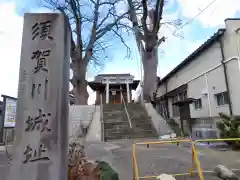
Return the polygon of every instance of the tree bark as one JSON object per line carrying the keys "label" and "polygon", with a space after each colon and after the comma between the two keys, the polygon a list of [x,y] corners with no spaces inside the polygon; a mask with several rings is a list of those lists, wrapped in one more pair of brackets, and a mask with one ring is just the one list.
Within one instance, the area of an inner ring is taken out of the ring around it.
{"label": "tree bark", "polygon": [[88,84],[86,79],[87,63],[81,59],[81,60],[74,61],[73,64],[74,64],[72,70],[73,68],[73,76],[72,81],[73,87],[73,91],[75,99],[75,104],[78,105],[87,105],[88,103],[88,99],[89,95],[87,90],[87,86]]}
{"label": "tree bark", "polygon": [[143,98],[145,101],[149,101],[153,96],[153,93],[155,93],[157,85],[157,68],[158,62],[157,49],[154,48],[152,51],[148,51],[142,50],[142,59],[144,74],[144,79],[143,94]]}

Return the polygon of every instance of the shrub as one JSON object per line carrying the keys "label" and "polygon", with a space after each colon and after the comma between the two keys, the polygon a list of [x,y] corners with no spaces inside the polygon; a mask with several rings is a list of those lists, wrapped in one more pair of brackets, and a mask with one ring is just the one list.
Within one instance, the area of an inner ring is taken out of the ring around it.
{"label": "shrub", "polygon": [[[220,131],[220,134],[221,138],[240,138],[240,119],[239,117],[229,116],[225,114],[221,113],[219,113],[220,117],[221,117],[221,121],[217,123],[217,126]],[[240,149],[240,141],[229,141],[225,143],[229,144],[228,145],[232,146],[233,149]]]}

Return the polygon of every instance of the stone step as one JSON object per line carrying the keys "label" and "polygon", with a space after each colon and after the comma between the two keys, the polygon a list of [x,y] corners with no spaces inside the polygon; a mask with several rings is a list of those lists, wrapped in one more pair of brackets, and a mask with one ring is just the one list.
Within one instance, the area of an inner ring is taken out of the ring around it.
{"label": "stone step", "polygon": [[123,123],[129,123],[128,119],[126,118],[119,117],[117,118],[113,119],[115,118],[111,118],[107,119],[106,117],[103,121],[105,123],[113,123],[111,124],[118,123],[116,124]]}
{"label": "stone step", "polygon": [[106,136],[105,135],[104,140],[107,141],[122,139],[133,139],[148,138],[156,138],[156,136],[152,134],[148,134],[146,135],[142,136],[144,135],[129,135],[115,136]]}
{"label": "stone step", "polygon": [[133,115],[129,114],[130,118],[133,119],[137,120],[140,119],[148,120],[149,119],[148,116],[142,115]]}
{"label": "stone step", "polygon": [[109,126],[108,127],[104,127],[104,131],[114,132],[112,131],[117,132],[130,132],[130,129],[132,129],[128,126],[125,127],[121,126],[122,127],[111,126],[113,127]]}
{"label": "stone step", "polygon": [[109,125],[119,125],[123,124],[126,125],[124,124],[129,125],[129,121],[125,119],[115,119],[115,121],[112,119],[108,120],[103,121],[104,124]]}
{"label": "stone step", "polygon": [[150,129],[134,129],[133,132],[135,134],[150,134],[148,133],[152,134],[156,134],[154,130]]}
{"label": "stone step", "polygon": [[131,118],[131,121],[135,123],[143,123],[144,122],[151,123],[152,121],[148,119],[140,118]]}
{"label": "stone step", "polygon": [[108,112],[110,113],[103,113],[103,116],[108,117],[113,117],[122,116],[126,116],[126,113],[125,112],[119,113],[112,113]]}
{"label": "stone step", "polygon": [[117,137],[121,136],[119,137],[126,136],[131,136],[134,134],[130,133],[119,133],[121,132],[117,133],[111,133],[107,132],[109,133],[104,133],[104,137]]}
{"label": "stone step", "polygon": [[111,132],[109,133],[114,132],[119,133],[117,132],[121,133],[125,133],[134,132],[132,130],[134,129],[132,129],[128,126],[129,127],[121,128],[120,127],[118,128],[114,127],[116,128],[109,127],[111,128],[104,128],[104,132]]}
{"label": "stone step", "polygon": [[132,127],[141,128],[154,128],[154,126],[150,123],[146,122],[138,123],[132,122],[131,125],[132,123]]}
{"label": "stone step", "polygon": [[111,108],[113,109],[109,108],[103,108],[103,112],[111,112],[118,111],[125,112],[125,109],[123,108],[119,108],[115,109]]}
{"label": "stone step", "polygon": [[[121,128],[130,128],[130,126],[129,122],[120,122],[108,123],[104,122],[104,128],[106,129]],[[132,123],[132,128],[148,129],[154,129],[154,126],[152,124],[148,123]]]}
{"label": "stone step", "polygon": [[132,127],[135,128],[148,128],[152,129],[153,127],[153,125],[148,123],[137,124],[133,124],[132,122]]}
{"label": "stone step", "polygon": [[123,115],[126,116],[126,113],[124,112],[104,112],[103,115],[104,116],[108,117],[119,116]]}
{"label": "stone step", "polygon": [[126,128],[124,129],[106,129],[104,130],[104,134],[105,136],[114,135],[125,134],[129,135],[140,134],[144,135],[147,134],[156,134],[156,131],[152,129],[129,129],[131,128],[127,129]]}
{"label": "stone step", "polygon": [[139,104],[133,104],[127,104],[127,108],[129,115],[131,119],[131,123],[133,128],[130,128],[129,121],[123,105],[104,105],[103,111],[104,127],[104,131],[105,141],[121,139],[127,139],[146,138],[150,138],[154,137],[155,138],[157,137],[157,133],[144,107]]}
{"label": "stone step", "polygon": [[118,111],[125,112],[125,109],[123,108],[119,108],[115,109],[111,108],[103,108],[103,112],[113,112]]}
{"label": "stone step", "polygon": [[123,107],[123,104],[104,104],[103,107],[108,107],[112,108]]}

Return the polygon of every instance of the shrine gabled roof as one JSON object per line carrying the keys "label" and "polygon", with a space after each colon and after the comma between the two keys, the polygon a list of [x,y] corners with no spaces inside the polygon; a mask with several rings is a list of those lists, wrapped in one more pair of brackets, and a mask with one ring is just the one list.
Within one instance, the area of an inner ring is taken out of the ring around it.
{"label": "shrine gabled roof", "polygon": [[[104,91],[105,89],[105,84],[99,83],[101,82],[91,81],[93,82],[88,82],[88,84],[93,91]],[[132,90],[136,90],[139,84],[140,80],[134,80],[133,83],[129,84],[129,86],[130,86]],[[119,84],[110,84],[111,87],[118,86],[119,88]],[[120,85],[125,89],[125,87],[126,89],[125,84]]]}

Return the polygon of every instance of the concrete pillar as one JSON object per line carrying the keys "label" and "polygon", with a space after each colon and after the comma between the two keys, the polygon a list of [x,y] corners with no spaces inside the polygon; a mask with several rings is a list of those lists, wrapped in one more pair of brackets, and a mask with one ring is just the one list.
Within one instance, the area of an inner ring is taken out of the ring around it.
{"label": "concrete pillar", "polygon": [[130,83],[126,82],[127,92],[127,102],[130,103],[130,95],[129,84]]}
{"label": "concrete pillar", "polygon": [[71,32],[69,27],[68,19],[63,14],[51,13],[26,13],[24,16],[24,22],[22,42],[19,79],[17,105],[15,133],[16,133],[13,146],[13,156],[12,165],[8,173],[7,180],[15,180],[19,179],[24,180],[57,180],[55,179],[67,180],[68,160],[67,156],[68,152],[68,140],[69,82],[70,50],[70,42]]}
{"label": "concrete pillar", "polygon": [[109,102],[109,82],[107,80],[106,85],[106,104],[110,103]]}

